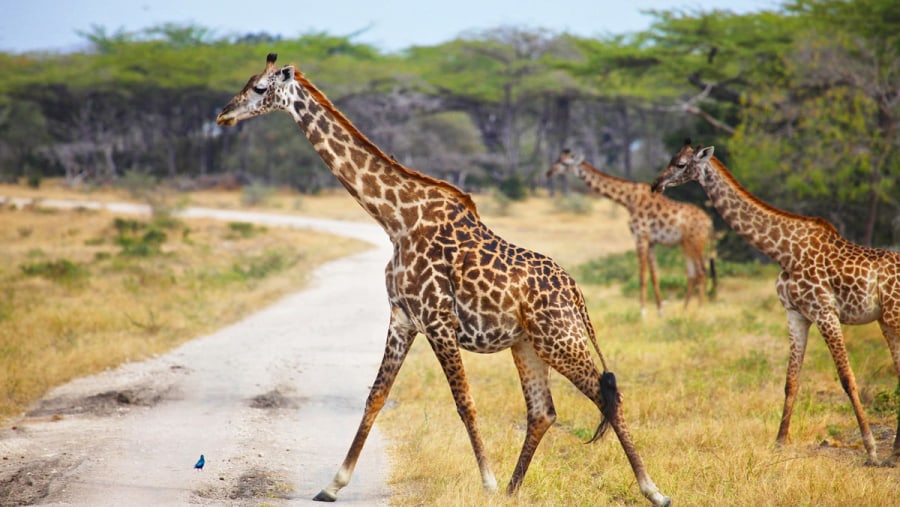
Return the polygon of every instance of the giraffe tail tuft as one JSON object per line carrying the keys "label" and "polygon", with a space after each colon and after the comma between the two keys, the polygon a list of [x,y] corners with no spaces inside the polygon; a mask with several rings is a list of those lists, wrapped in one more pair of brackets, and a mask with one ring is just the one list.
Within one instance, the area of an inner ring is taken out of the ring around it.
{"label": "giraffe tail tuft", "polygon": [[611,371],[605,371],[601,376],[599,393],[602,405],[601,412],[601,420],[592,438],[585,443],[592,443],[602,438],[611,425],[611,421],[617,417],[621,400],[615,376]]}

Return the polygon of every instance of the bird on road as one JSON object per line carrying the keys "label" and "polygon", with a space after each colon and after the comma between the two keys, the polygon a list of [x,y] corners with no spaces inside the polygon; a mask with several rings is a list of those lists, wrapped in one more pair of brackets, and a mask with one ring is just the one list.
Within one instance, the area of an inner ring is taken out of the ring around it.
{"label": "bird on road", "polygon": [[194,468],[198,470],[202,470],[205,464],[205,455],[201,454],[199,459],[194,466]]}

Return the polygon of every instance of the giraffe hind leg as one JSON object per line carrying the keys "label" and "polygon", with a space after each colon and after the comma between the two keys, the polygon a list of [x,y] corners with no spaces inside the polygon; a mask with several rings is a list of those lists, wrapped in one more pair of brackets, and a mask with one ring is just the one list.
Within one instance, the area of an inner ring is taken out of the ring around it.
{"label": "giraffe hind leg", "polygon": [[519,374],[527,409],[527,431],[525,440],[507,489],[509,495],[515,494],[520,487],[535,452],[544,435],[556,420],[556,413],[549,385],[549,366],[537,356],[532,345],[528,342],[522,341],[512,347],[513,358]]}
{"label": "giraffe hind leg", "polygon": [[860,430],[862,440],[868,456],[866,464],[871,465],[877,465],[877,450],[874,437],[869,426],[867,418],[859,398],[857,386],[849,361],[840,324],[836,315],[830,313],[825,318],[819,319],[816,323],[830,351],[837,370],[843,388],[849,397],[855,413]]}
{"label": "giraffe hind leg", "polygon": [[662,494],[649,476],[625,423],[620,396],[613,374],[609,372],[600,373],[591,357],[586,340],[579,330],[562,338],[542,340],[538,343],[553,343],[561,341],[567,343],[565,348],[559,347],[555,350],[540,348],[535,349],[539,357],[571,382],[598,407],[602,416],[600,425],[591,442],[601,437],[606,423],[613,428],[628,459],[643,495],[657,506],[670,506],[670,499]]}
{"label": "giraffe hind leg", "polygon": [[[898,378],[897,393],[900,394],[900,308],[892,315],[888,315],[889,312],[885,312],[885,314],[879,322],[884,337],[887,341],[895,369]],[[881,464],[885,466],[894,466],[900,463],[900,405],[897,408],[897,426],[891,455]],[[893,317],[893,321],[888,322],[888,317]]]}

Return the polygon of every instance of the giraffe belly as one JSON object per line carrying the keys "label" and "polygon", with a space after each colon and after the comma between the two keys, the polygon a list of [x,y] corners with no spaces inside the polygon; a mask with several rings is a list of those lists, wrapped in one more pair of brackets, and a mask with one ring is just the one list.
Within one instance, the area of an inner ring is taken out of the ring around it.
{"label": "giraffe belly", "polygon": [[502,314],[480,315],[464,310],[457,311],[460,325],[457,334],[457,339],[460,347],[468,351],[480,353],[495,353],[509,348],[521,337],[522,333],[515,319],[508,318]]}

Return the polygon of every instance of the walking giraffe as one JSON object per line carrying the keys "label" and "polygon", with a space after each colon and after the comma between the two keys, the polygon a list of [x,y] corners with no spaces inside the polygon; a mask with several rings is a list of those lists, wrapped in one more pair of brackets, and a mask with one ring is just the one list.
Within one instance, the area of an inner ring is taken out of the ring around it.
{"label": "walking giraffe", "polygon": [[[291,115],[326,164],[355,200],[385,229],[395,249],[385,271],[391,313],[384,355],[366,403],[363,418],[343,463],[333,480],[313,499],[334,502],[340,489],[348,484],[365,441],[417,333],[425,335],[446,376],[460,416],[468,432],[485,490],[497,489],[476,424],[476,414],[459,349],[490,354],[510,347],[521,381],[527,409],[527,435],[506,492],[517,492],[540,440],[556,418],[549,382],[549,367],[566,377],[601,410],[601,421],[591,442],[612,426],[628,458],[642,493],[655,505],[670,505],[669,497],[662,495],[647,473],[626,426],[614,375],[609,371],[599,349],[582,294],[571,277],[550,258],[508,243],[482,224],[471,197],[453,185],[405,167],[374,145],[294,66],[275,67],[275,55],[269,53],[264,71],[251,77],[244,88],[221,110],[216,123],[231,126],[239,121],[275,111],[285,111]],[[599,372],[591,356],[591,346],[599,356],[604,372]]]}
{"label": "walking giraffe", "polygon": [[[653,190],[661,192],[667,187],[694,180],[702,186],[725,221],[749,243],[779,264],[782,270],[776,282],[776,290],[787,315],[790,338],[790,353],[786,378],[784,407],[776,444],[782,446],[787,442],[790,420],[799,385],[798,378],[805,353],[810,325],[815,323],[824,339],[835,363],[842,386],[852,403],[868,457],[867,464],[877,464],[876,444],[858,395],[856,381],[849,362],[840,324],[860,325],[877,320],[888,345],[900,383],[900,253],[857,245],[843,238],[830,223],[822,219],[800,216],[777,209],[759,200],[740,185],[722,163],[713,156],[714,147],[693,150],[689,138],[654,183]],[[891,455],[883,464],[894,465],[900,455],[900,414],[898,414],[898,426]]]}
{"label": "walking giraffe", "polygon": [[[548,172],[548,176],[569,172],[581,178],[592,191],[610,199],[629,210],[629,228],[635,240],[639,267],[641,315],[646,313],[646,277],[648,269],[655,295],[658,313],[662,313],[662,304],[653,248],[655,244],[680,245],[685,258],[687,277],[686,295],[684,304],[686,308],[696,287],[701,306],[706,300],[705,286],[706,274],[704,262],[707,241],[712,238],[713,230],[711,218],[699,208],[690,204],[671,200],[658,193],[652,192],[649,184],[621,179],[600,171],[587,162],[580,156],[575,156],[566,148]],[[714,260],[710,258],[710,272],[714,288],[716,283]]]}

